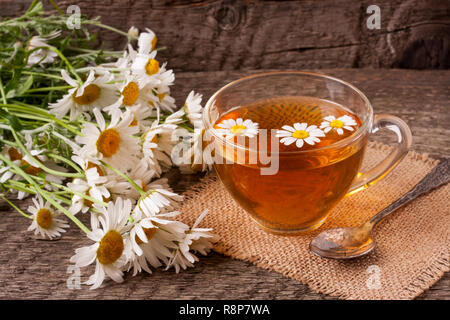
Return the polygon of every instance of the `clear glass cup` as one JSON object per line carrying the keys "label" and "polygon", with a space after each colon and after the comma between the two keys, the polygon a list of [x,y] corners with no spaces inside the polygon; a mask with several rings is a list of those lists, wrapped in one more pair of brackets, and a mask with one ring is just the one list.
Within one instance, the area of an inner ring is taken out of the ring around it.
{"label": "clear glass cup", "polygon": [[[294,71],[283,71],[251,75],[232,82],[217,91],[207,102],[203,115],[205,128],[223,160],[214,164],[218,176],[232,196],[259,225],[267,231],[279,234],[295,234],[316,229],[323,223],[331,210],[346,194],[353,193],[368,187],[378,181],[391,171],[407,153],[411,145],[412,139],[410,130],[406,123],[397,117],[385,114],[374,115],[372,107],[366,96],[354,86],[340,79],[317,73]],[[236,156],[230,157],[226,150],[237,150],[243,154],[244,160],[267,151],[257,147],[244,146],[222,136],[214,130],[215,121],[230,109],[265,99],[287,96],[300,96],[298,95],[323,99],[334,102],[345,107],[358,116],[362,123],[354,133],[325,147],[315,149],[290,152],[271,152],[270,156],[278,156],[279,168],[276,174],[261,174],[261,164],[246,165]],[[381,129],[388,129],[397,135],[397,145],[385,159],[366,172],[360,172],[362,159],[370,135]]]}

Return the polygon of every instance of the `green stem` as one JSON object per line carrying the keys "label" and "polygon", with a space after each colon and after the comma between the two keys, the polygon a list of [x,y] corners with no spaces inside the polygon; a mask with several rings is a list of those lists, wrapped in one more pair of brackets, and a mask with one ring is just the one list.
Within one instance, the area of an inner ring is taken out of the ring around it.
{"label": "green stem", "polygon": [[71,167],[84,176],[84,173],[80,167],[75,164],[75,163],[68,159],[59,155],[51,153],[47,153],[46,155],[50,157],[65,163]]}
{"label": "green stem", "polygon": [[3,85],[1,78],[0,79],[0,91],[3,103],[6,104],[7,104],[6,96]]}
{"label": "green stem", "polygon": [[[109,25],[105,25],[98,21],[94,20],[86,20],[85,19],[84,24],[88,24],[98,26],[107,30],[109,30],[115,32],[124,36],[128,38],[129,36],[129,34],[128,33],[110,26]],[[133,37],[133,39],[138,39],[135,37]]]}
{"label": "green stem", "polygon": [[68,218],[72,220],[78,227],[88,235],[91,231],[79,220],[67,210],[63,207],[48,194],[50,193],[46,191],[41,189],[40,188],[35,186],[36,189],[39,189],[42,196],[55,207],[65,214]]}
{"label": "green stem", "polygon": [[194,128],[190,127],[187,123],[183,122],[184,123],[180,123],[177,125],[186,129],[190,132],[194,132]]}
{"label": "green stem", "polygon": [[9,189],[12,189],[25,192],[25,193],[34,194],[35,194],[35,191],[28,188],[26,184],[22,183],[18,182],[20,183],[14,182],[16,183],[8,184],[7,183],[1,184],[5,187]]}
{"label": "green stem", "polygon": [[[94,198],[83,193],[78,192],[71,189],[63,185],[53,182],[45,181],[50,185],[56,187],[69,192],[73,194],[77,195],[83,198],[92,202],[103,206],[107,206],[107,203],[104,202],[100,200]],[[37,180],[44,179],[37,177]]]}
{"label": "green stem", "polygon": [[66,91],[68,89],[74,88],[71,86],[55,86],[53,87],[46,87],[42,88],[30,89],[25,92],[27,92],[31,93],[32,92],[41,92],[48,91],[59,90]]}
{"label": "green stem", "polygon": [[[35,115],[32,114],[16,113],[14,115],[20,118],[35,120],[40,121],[48,122],[52,122],[51,119],[49,119]],[[40,125],[39,123],[35,123],[36,125]]]}
{"label": "green stem", "polygon": [[54,7],[61,16],[64,16],[64,13],[56,3],[52,0],[48,0],[50,4]]}
{"label": "green stem", "polygon": [[[0,105],[0,106],[4,106],[8,108],[8,109],[12,109],[20,111],[27,113],[32,113],[30,114],[38,113],[45,116],[46,117],[48,117],[47,121],[51,120],[55,122],[61,126],[65,128],[76,135],[83,136],[85,136],[83,134],[62,120],[49,113],[45,110],[41,108],[28,104],[23,103],[19,101],[13,101],[18,104],[6,104]],[[33,111],[35,112],[30,112]]]}
{"label": "green stem", "polygon": [[20,148],[23,153],[29,157],[34,160],[35,164],[41,169],[46,172],[57,176],[75,178],[83,178],[85,174],[75,173],[66,173],[47,168],[47,167],[42,164],[37,158],[31,155],[31,154],[22,143],[18,135],[15,130],[11,127],[11,131],[19,148]]}
{"label": "green stem", "polygon": [[82,80],[79,76],[76,71],[68,60],[61,51],[54,47],[43,47],[43,48],[54,52],[57,53],[61,60],[66,64],[68,68],[75,76],[80,85],[84,82]]}
{"label": "green stem", "polygon": [[22,74],[30,75],[34,75],[44,77],[51,78],[59,80],[65,80],[60,76],[49,74],[42,73],[36,72],[26,71],[22,71]]}
{"label": "green stem", "polygon": [[105,162],[101,160],[100,161],[103,165],[111,170],[128,181],[140,194],[141,196],[145,196],[146,194],[146,192],[139,186],[129,177],[125,174],[119,170],[113,167]]}
{"label": "green stem", "polygon": [[6,202],[13,208],[18,212],[24,216],[25,217],[29,219],[34,219],[29,215],[28,215],[25,213],[19,208],[10,201],[2,194],[0,194],[0,197]]}
{"label": "green stem", "polygon": [[91,232],[84,224],[52,198],[48,192],[40,188],[40,187],[31,177],[31,176],[24,172],[20,167],[16,165],[2,154],[0,154],[0,160],[4,161],[8,165],[12,168],[33,186],[36,192],[40,194],[41,196],[66,215],[70,219],[83,231],[87,234]]}

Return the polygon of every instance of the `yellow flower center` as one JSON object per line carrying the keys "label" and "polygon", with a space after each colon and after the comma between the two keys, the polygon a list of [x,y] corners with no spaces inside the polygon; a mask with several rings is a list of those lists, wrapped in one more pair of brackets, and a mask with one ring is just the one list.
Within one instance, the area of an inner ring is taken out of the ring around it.
{"label": "yellow flower center", "polygon": [[123,104],[127,106],[132,106],[137,100],[139,96],[139,89],[138,85],[134,82],[130,82],[123,90],[122,93],[123,97]]}
{"label": "yellow flower center", "polygon": [[[150,241],[152,239],[155,234],[157,230],[158,229],[153,227],[151,228],[143,228],[143,230],[145,234],[147,237],[148,241]],[[144,243],[136,234],[135,239],[137,244],[139,244],[139,245]]]}
{"label": "yellow flower center", "polygon": [[44,208],[43,208],[39,210],[36,216],[36,221],[39,226],[44,229],[48,229],[51,227],[53,219],[52,214],[48,209]]}
{"label": "yellow flower center", "polygon": [[161,101],[165,98],[166,94],[167,93],[159,93],[158,96],[159,100]]}
{"label": "yellow flower center", "polygon": [[26,161],[25,160],[21,160],[21,166],[23,171],[30,175],[34,175],[35,176],[43,170],[41,169],[33,166]]}
{"label": "yellow flower center", "polygon": [[309,137],[309,133],[307,131],[303,130],[297,130],[292,133],[292,137],[296,138],[297,139],[304,139],[308,137]]}
{"label": "yellow flower center", "polygon": [[102,131],[96,143],[97,149],[100,152],[106,157],[110,157],[114,155],[118,150],[120,145],[120,136],[116,129],[107,129],[104,131]]}
{"label": "yellow flower center", "polygon": [[74,93],[72,96],[73,100],[77,103],[81,105],[86,105],[90,104],[94,102],[99,98],[100,94],[100,87],[94,84],[88,84],[90,85],[86,86],[82,95],[77,97],[76,94],[77,96],[78,88]]}
{"label": "yellow flower center", "polygon": [[105,174],[104,172],[99,165],[96,164],[91,162],[88,162],[87,167],[86,171],[87,170],[88,170],[92,168],[96,168],[99,175],[100,176],[104,176]]}
{"label": "yellow flower center", "polygon": [[98,261],[104,265],[107,265],[113,263],[119,259],[123,253],[124,247],[123,239],[119,232],[113,230],[109,230],[103,237],[100,242],[99,246],[97,250],[97,257]]}
{"label": "yellow flower center", "polygon": [[152,143],[158,143],[158,134],[155,134],[151,140]]}
{"label": "yellow flower center", "polygon": [[236,124],[237,125],[235,125],[230,128],[230,132],[234,134],[238,134],[242,132],[242,131],[246,129],[246,127],[245,126]]}
{"label": "yellow flower center", "polygon": [[20,154],[16,148],[12,147],[11,146],[8,150],[8,154],[11,161],[20,160],[22,159],[22,155]]}
{"label": "yellow flower center", "polygon": [[152,40],[152,50],[154,50],[156,46],[157,42],[157,38],[155,35]]}
{"label": "yellow flower center", "polygon": [[344,122],[340,120],[336,119],[330,122],[330,126],[334,128],[342,128],[344,126]]}
{"label": "yellow flower center", "polygon": [[137,126],[138,125],[138,121],[137,120],[135,116],[129,126],[130,127]]}
{"label": "yellow flower center", "polygon": [[[83,204],[88,207],[92,209],[93,203],[92,201],[85,198],[83,200]],[[105,198],[107,197],[102,196],[102,201],[106,203],[108,203],[111,199],[111,197]],[[88,196],[91,189],[90,187],[86,192],[86,196],[87,194]]]}
{"label": "yellow flower center", "polygon": [[149,60],[146,65],[145,68],[147,74],[150,75],[156,74],[159,70],[159,63],[157,60],[153,59],[149,59]]}

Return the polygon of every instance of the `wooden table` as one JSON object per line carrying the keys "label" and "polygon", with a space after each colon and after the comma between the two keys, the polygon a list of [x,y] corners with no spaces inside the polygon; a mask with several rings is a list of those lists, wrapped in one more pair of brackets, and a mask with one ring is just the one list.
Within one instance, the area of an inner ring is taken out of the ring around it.
{"label": "wooden table", "polygon": [[[85,286],[78,290],[69,290],[66,285],[69,258],[73,255],[75,249],[89,243],[85,236],[74,226],[62,239],[56,242],[37,240],[27,229],[29,222],[9,208],[5,203],[0,202],[0,298],[7,299],[213,299],[333,299],[330,297],[312,292],[307,286],[274,272],[259,269],[250,263],[234,260],[215,253],[202,257],[195,267],[177,274],[173,271],[156,270],[152,275],[142,274],[135,277],[126,276],[126,280],[122,285],[107,280],[100,289],[92,290]],[[410,125],[414,138],[413,150],[425,152],[436,158],[450,157],[450,71],[427,71],[355,69],[331,69],[319,71],[341,78],[354,84],[364,92],[372,103],[376,113],[390,113],[401,117]],[[176,74],[176,84],[172,91],[178,102],[182,102],[192,88],[204,94],[205,100],[225,83],[247,74],[264,70],[254,71],[187,72]],[[445,276],[418,298],[420,299],[443,299],[450,300],[450,276],[447,272]],[[198,180],[198,176],[181,176],[175,171],[171,171],[170,178],[177,191],[181,192]],[[14,201],[22,208],[26,208],[30,200]],[[87,280],[88,272],[82,270],[82,281]],[[381,136],[376,139],[387,142],[389,137]]]}

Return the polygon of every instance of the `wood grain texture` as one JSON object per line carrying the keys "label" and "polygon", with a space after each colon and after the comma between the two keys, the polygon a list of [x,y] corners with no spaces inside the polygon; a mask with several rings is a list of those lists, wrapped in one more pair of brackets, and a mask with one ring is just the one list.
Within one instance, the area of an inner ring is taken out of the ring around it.
{"label": "wood grain texture", "polygon": [[[66,287],[68,261],[76,248],[91,243],[77,228],[71,228],[60,241],[48,241],[38,240],[30,233],[26,231],[29,222],[9,208],[4,202],[0,202],[0,299],[185,299],[332,299],[332,297],[314,293],[308,287],[274,272],[260,269],[249,263],[235,260],[213,253],[206,257],[202,257],[195,267],[177,274],[173,271],[156,270],[152,275],[144,274],[133,277],[127,274],[125,283],[119,285],[108,280],[100,289],[90,290],[85,285],[79,290],[71,290]],[[373,104],[376,113],[384,112],[394,114],[404,119],[412,128],[414,139],[413,149],[420,152],[427,152],[436,157],[450,157],[450,108],[449,104],[450,92],[450,71],[425,71],[346,69],[320,70],[356,85],[366,94]],[[258,71],[235,71],[178,73],[174,90],[176,99],[181,103],[192,88],[204,94],[205,99],[229,81]],[[450,300],[450,273],[445,276],[418,298],[420,299],[441,299]],[[198,180],[200,176],[182,176],[174,169],[169,174],[169,178],[176,191],[182,192]],[[82,281],[86,280],[93,268],[82,269]],[[14,201],[22,208],[26,208],[30,200]],[[386,142],[390,140],[384,136],[377,139]]]}
{"label": "wood grain texture", "polygon": [[[369,16],[366,10],[374,1],[334,0],[270,1],[224,0],[189,1],[183,0],[109,0],[105,1],[85,0],[61,0],[56,2],[65,11],[69,5],[79,5],[81,13],[89,17],[102,16],[102,22],[125,30],[134,25],[142,30],[148,26],[155,31],[160,41],[168,50],[161,52],[161,56],[177,71],[214,71],[218,70],[307,68],[392,67],[421,69],[450,67],[450,2],[446,0],[379,0],[375,2],[380,8],[381,26],[379,30],[369,30],[366,23]],[[0,0],[0,16],[15,16],[24,11],[29,4],[30,0]],[[124,43],[123,37],[110,32],[100,31],[100,37],[109,46],[120,48]],[[50,9],[50,3],[45,6]]]}

